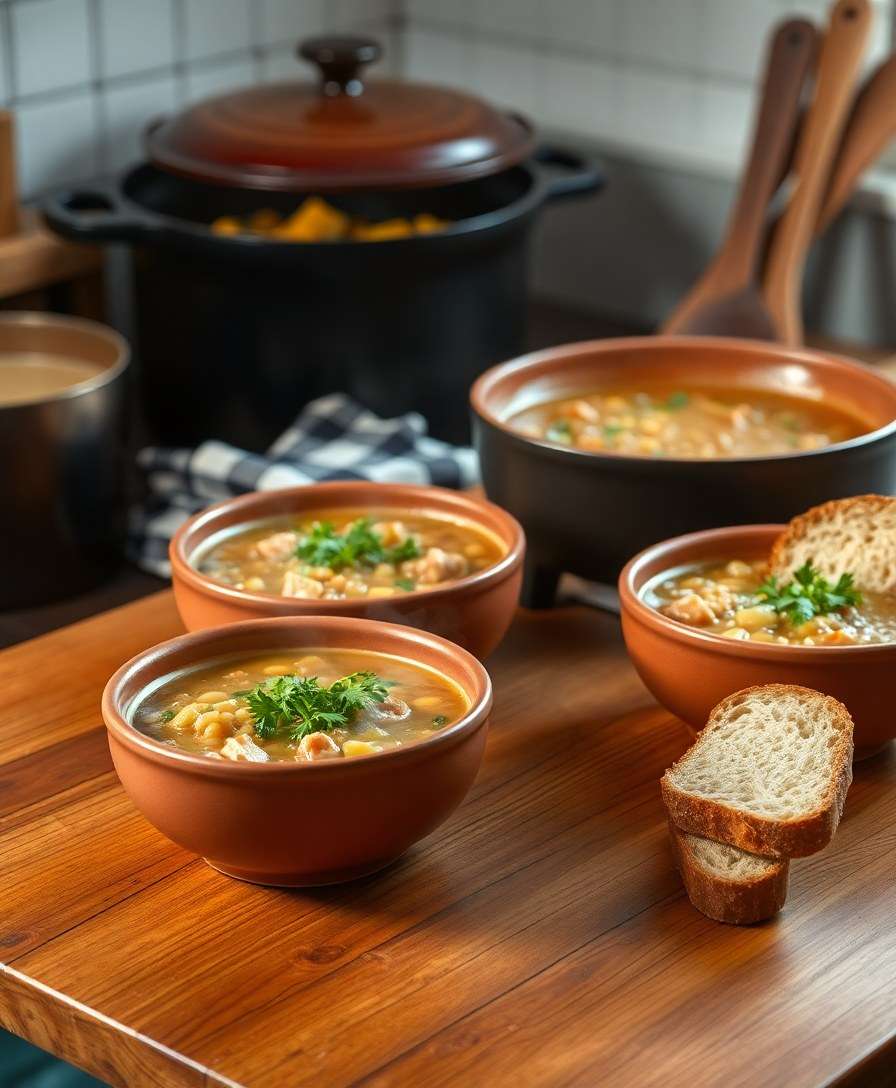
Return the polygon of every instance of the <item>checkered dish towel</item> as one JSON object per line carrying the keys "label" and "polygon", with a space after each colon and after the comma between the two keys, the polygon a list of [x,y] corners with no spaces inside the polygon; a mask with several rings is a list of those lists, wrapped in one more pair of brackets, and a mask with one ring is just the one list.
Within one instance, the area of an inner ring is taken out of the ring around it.
{"label": "checkered dish towel", "polygon": [[188,518],[210,504],[252,490],[268,490],[331,480],[366,480],[438,485],[453,488],[469,487],[478,480],[478,465],[473,449],[453,446],[427,436],[426,419],[414,412],[391,419],[380,419],[343,394],[333,394],[307,404],[292,426],[263,455],[253,454],[219,441],[206,441],[193,450],[152,447],[140,451],[137,462],[145,473],[149,494],[143,506],[133,512],[129,526],[128,556],[145,571],[164,577],[169,577],[168,544],[176,529]]}

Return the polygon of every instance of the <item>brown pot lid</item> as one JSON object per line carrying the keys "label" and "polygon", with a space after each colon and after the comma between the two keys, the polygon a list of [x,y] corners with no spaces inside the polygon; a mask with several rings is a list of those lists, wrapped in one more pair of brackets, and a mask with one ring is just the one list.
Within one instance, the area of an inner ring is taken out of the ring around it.
{"label": "brown pot lid", "polygon": [[378,59],[382,52],[376,40],[358,37],[322,37],[304,41],[297,53],[319,67],[319,82],[285,82],[251,87],[210,98],[151,128],[146,137],[148,156],[160,168],[203,181],[254,189],[293,191],[441,185],[492,174],[525,159],[533,150],[533,127],[523,118],[501,112],[476,97],[446,88],[391,80],[361,81],[362,67]]}

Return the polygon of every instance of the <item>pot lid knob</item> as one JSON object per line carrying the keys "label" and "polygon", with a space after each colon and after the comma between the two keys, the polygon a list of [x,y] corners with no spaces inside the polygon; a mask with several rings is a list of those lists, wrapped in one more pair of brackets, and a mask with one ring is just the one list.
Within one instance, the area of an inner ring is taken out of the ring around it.
{"label": "pot lid knob", "polygon": [[383,55],[379,43],[371,38],[360,36],[333,36],[329,35],[304,40],[297,48],[297,55],[317,65],[320,71],[322,93],[329,98],[340,95],[359,96],[364,88],[360,75],[363,67],[378,60]]}

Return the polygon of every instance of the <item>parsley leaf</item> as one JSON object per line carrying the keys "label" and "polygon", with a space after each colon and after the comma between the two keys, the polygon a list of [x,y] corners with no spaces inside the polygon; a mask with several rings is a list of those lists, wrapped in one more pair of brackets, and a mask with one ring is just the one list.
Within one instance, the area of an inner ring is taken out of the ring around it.
{"label": "parsley leaf", "polygon": [[806,622],[816,615],[825,615],[847,607],[861,604],[862,596],[855,586],[853,574],[843,573],[833,586],[809,561],[793,573],[793,581],[781,587],[776,576],[769,577],[757,590],[758,595],[778,612],[786,615],[794,627]]}
{"label": "parsley leaf", "polygon": [[422,553],[414,537],[408,536],[396,547],[384,548],[381,537],[373,530],[370,518],[361,518],[349,524],[343,533],[337,533],[330,522],[315,522],[300,542],[296,551],[297,556],[310,565],[327,567],[337,572],[346,567],[374,566],[381,562],[396,563],[419,557]]}
{"label": "parsley leaf", "polygon": [[249,691],[245,698],[254,720],[255,730],[260,737],[270,738],[285,730],[292,741],[298,741],[308,734],[319,731],[325,732],[349,724],[358,712],[372,703],[384,701],[392,684],[369,671],[353,673],[337,680],[327,687],[321,686],[317,678],[288,675],[273,677]]}
{"label": "parsley leaf", "polygon": [[176,715],[176,711],[168,709],[164,711],[160,714],[159,721],[162,723],[167,723],[173,720]]}
{"label": "parsley leaf", "polygon": [[394,583],[395,587],[407,591],[413,591],[416,587],[415,583],[412,579],[406,578],[397,578]]}
{"label": "parsley leaf", "polygon": [[557,419],[551,423],[546,432],[545,436],[548,441],[563,444],[572,444],[572,433],[570,421],[566,419]]}
{"label": "parsley leaf", "polygon": [[669,410],[680,410],[688,405],[690,398],[686,392],[681,391],[677,391],[669,395],[665,402],[665,408]]}

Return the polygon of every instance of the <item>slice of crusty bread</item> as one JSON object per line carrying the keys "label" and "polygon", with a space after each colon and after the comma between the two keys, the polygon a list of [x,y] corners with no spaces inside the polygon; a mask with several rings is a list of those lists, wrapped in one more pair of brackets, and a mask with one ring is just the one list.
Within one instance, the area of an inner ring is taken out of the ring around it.
{"label": "slice of crusty bread", "polygon": [[889,592],[896,589],[896,499],[877,495],[864,495],[851,498],[830,501],[792,519],[773,546],[770,559],[771,572],[784,579],[808,560],[828,579],[834,582],[842,573],[853,573],[857,587],[870,591]]}
{"label": "slice of crusty bread", "polygon": [[853,722],[842,703],[817,691],[790,685],[773,684],[745,689],[726,698],[711,711],[708,723],[682,758],[666,771],[661,783],[663,798],[672,821],[682,830],[734,846],[752,853],[775,858],[811,855],[826,846],[836,830],[852,775]]}
{"label": "slice of crusty bread", "polygon": [[765,858],[728,845],[681,831],[669,820],[669,830],[673,853],[689,898],[696,908],[712,919],[731,924],[745,925],[765,920],[780,912],[786,900],[789,874],[789,861]]}

